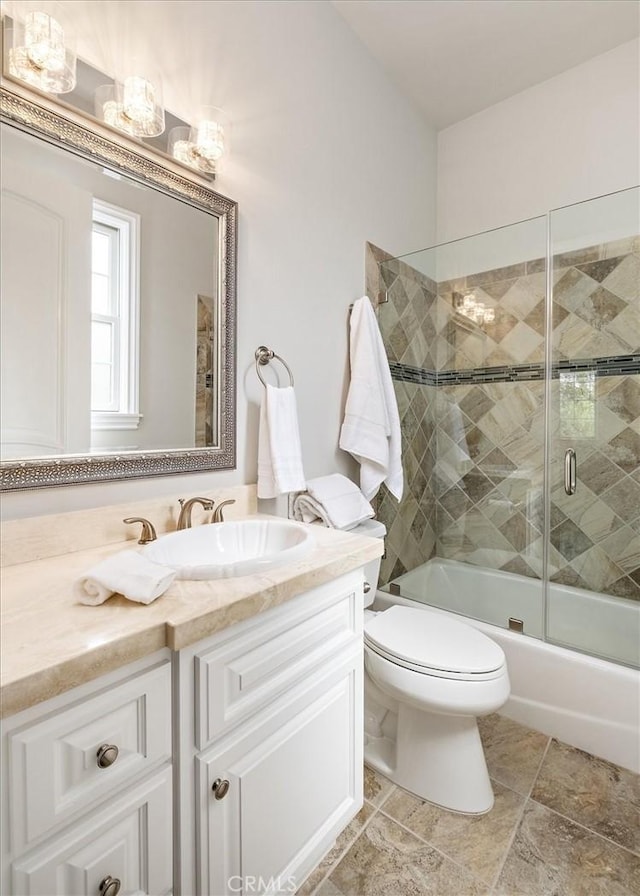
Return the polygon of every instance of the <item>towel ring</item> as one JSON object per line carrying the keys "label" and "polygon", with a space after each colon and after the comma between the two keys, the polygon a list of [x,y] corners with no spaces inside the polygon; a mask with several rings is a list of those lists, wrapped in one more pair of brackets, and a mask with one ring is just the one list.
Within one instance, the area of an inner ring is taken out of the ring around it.
{"label": "towel ring", "polygon": [[281,356],[277,355],[274,351],[264,346],[259,346],[255,352],[256,371],[259,379],[265,388],[267,384],[264,379],[260,371],[259,366],[264,366],[274,359],[279,360],[288,373],[290,380],[290,386],[294,387],[294,380],[292,372],[288,365]]}

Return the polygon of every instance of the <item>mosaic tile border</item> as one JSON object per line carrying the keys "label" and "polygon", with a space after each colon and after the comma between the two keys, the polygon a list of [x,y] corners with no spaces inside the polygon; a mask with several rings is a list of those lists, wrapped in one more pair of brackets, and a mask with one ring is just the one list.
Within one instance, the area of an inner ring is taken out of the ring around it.
{"label": "mosaic tile border", "polygon": [[[463,385],[471,383],[544,381],[545,365],[541,363],[439,371],[416,368],[402,363],[390,362],[389,366],[393,380],[431,386],[450,385]],[[571,371],[584,371],[593,372],[598,377],[640,374],[640,354],[635,354],[593,359],[581,359],[552,363],[551,373],[552,379],[558,379],[561,373]]]}
{"label": "mosaic tile border", "polygon": [[391,374],[393,380],[431,386],[438,386],[438,371],[413,367],[405,364],[394,362],[389,362],[389,367]]}

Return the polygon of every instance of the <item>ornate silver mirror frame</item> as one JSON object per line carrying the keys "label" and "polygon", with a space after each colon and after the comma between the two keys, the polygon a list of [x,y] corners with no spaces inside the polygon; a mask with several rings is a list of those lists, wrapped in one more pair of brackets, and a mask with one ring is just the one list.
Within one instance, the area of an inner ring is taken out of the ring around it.
{"label": "ornate silver mirror frame", "polygon": [[133,451],[106,455],[74,455],[5,461],[0,466],[0,490],[26,489],[214,470],[233,469],[236,464],[236,292],[237,204],[200,183],[198,177],[188,178],[180,167],[173,168],[170,162],[162,163],[150,152],[123,137],[122,142],[115,142],[112,132],[78,115],[61,115],[56,107],[46,100],[35,101],[25,92],[7,88],[6,81],[0,89],[0,120],[84,158],[106,166],[215,216],[218,221],[218,284],[220,337],[217,342],[219,383],[217,406],[217,443],[215,447],[174,450]]}

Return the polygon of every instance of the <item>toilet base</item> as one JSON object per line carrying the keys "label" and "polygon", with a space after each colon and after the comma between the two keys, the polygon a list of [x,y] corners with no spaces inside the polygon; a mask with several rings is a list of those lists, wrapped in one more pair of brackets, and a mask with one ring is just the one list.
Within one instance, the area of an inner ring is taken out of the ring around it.
{"label": "toilet base", "polygon": [[366,763],[404,789],[429,802],[454,812],[478,815],[487,813],[493,806],[494,798],[475,717],[431,713],[400,703],[398,707],[397,738],[366,736],[364,754]]}

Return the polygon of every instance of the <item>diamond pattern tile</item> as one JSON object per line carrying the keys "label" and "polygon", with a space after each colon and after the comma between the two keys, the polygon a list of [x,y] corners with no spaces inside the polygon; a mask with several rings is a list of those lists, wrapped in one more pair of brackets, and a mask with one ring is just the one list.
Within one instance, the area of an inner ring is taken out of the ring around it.
{"label": "diamond pattern tile", "polygon": [[601,283],[607,276],[613,272],[623,259],[622,257],[617,257],[597,261],[581,265],[575,265],[579,270],[599,283]]}
{"label": "diamond pattern tile", "polygon": [[604,402],[611,411],[616,414],[629,425],[640,418],[640,378],[628,376],[630,377],[614,378],[621,381],[614,388],[610,390],[604,399]]}
{"label": "diamond pattern tile", "polygon": [[602,501],[623,520],[629,524],[640,518],[640,486],[635,480],[628,476],[626,476],[614,486],[602,494]]}
{"label": "diamond pattern tile", "polygon": [[599,494],[619,482],[624,475],[624,473],[619,466],[608,459],[605,454],[597,450],[585,461],[581,460],[579,470],[579,481],[591,488],[594,493]]}
{"label": "diamond pattern tile", "polygon": [[[382,489],[378,513],[392,533],[383,564],[383,580],[388,580],[435,555],[534,577],[542,576],[544,505],[542,497],[545,425],[542,382],[473,382],[441,385],[437,387],[396,382],[403,434],[403,456],[408,497],[399,505]],[[640,376],[597,377],[593,433],[576,440],[561,437],[568,425],[561,413],[556,379],[552,384],[551,515],[550,569],[555,581],[612,594],[624,599],[640,600]],[[378,316],[390,359],[426,370],[461,370],[544,361],[545,281],[544,262],[488,272],[436,285],[401,260],[386,260],[378,269],[391,299]],[[637,240],[589,248],[554,258],[553,360],[617,356],[640,350],[640,258]],[[470,293],[495,312],[495,320],[480,327],[454,310],[455,296]],[[575,496],[565,496],[562,484],[562,461],[566,446],[578,450],[578,489]]]}
{"label": "diamond pattern tile", "polygon": [[565,559],[571,560],[591,547],[593,543],[576,525],[572,520],[568,519],[551,531],[550,539],[552,544]]}
{"label": "diamond pattern tile", "polygon": [[640,433],[628,427],[609,442],[609,455],[614,462],[626,473],[633,473],[640,465]]}

